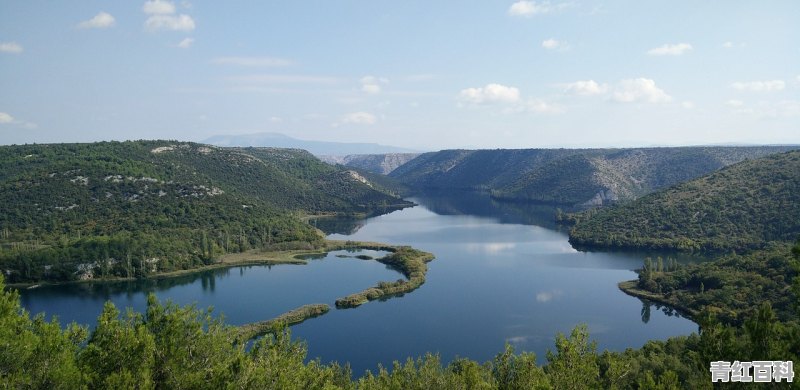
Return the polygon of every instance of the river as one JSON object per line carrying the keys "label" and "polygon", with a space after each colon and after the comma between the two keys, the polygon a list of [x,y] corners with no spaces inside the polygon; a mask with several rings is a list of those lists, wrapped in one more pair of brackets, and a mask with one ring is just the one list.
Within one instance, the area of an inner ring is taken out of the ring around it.
{"label": "river", "polygon": [[[632,270],[641,267],[645,254],[576,251],[568,242],[567,234],[552,223],[553,208],[497,203],[480,194],[469,193],[457,195],[432,195],[413,198],[420,205],[361,221],[314,221],[332,239],[348,239],[410,245],[437,255],[430,264],[425,285],[406,296],[368,303],[355,309],[333,310],[325,315],[292,327],[292,336],[308,341],[309,357],[328,361],[350,362],[355,374],[429,352],[439,353],[444,362],[460,356],[486,362],[502,350],[505,343],[511,343],[520,351],[534,351],[542,364],[547,350],[553,349],[555,334],[568,333],[577,324],[586,324],[599,349],[623,350],[629,347],[638,348],[648,340],[688,334],[697,330],[696,324],[669,310],[648,304],[620,292],[616,283],[637,278]],[[147,292],[155,292],[162,301],[168,299],[180,304],[196,303],[198,307],[213,306],[229,323],[238,324],[263,320],[304,304],[325,302],[333,306],[335,299],[384,281],[394,281],[402,276],[377,262],[335,255],[353,255],[337,251],[303,265],[233,267],[162,280],[45,286],[20,292],[23,306],[33,313],[45,312],[65,322],[93,323],[106,300],[142,311]]]}

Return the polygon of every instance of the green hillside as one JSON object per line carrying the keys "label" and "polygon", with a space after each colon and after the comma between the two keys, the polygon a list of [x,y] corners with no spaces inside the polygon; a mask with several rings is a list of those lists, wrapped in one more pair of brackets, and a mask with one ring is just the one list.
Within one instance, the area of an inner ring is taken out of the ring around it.
{"label": "green hillside", "polygon": [[610,247],[723,251],[760,248],[768,241],[793,241],[800,233],[800,150],[742,162],[705,176],[644,197],[634,202],[599,211],[573,228],[570,237],[571,243],[579,245]]}
{"label": "green hillside", "polygon": [[472,189],[489,190],[496,199],[551,203],[582,206],[596,206],[635,199],[658,189],[696,178],[742,160],[760,157],[793,149],[793,147],[781,146],[777,147],[693,147],[614,149],[527,149],[505,150],[450,150],[423,154],[394,170],[390,176],[415,189],[423,190],[438,189]]}
{"label": "green hillside", "polygon": [[302,214],[329,213],[367,213],[377,208],[409,205],[402,200],[372,188],[347,171],[324,164],[305,151],[261,148],[232,149],[172,141],[139,141],[83,144],[0,146],[0,261],[0,267],[9,282],[61,281],[93,277],[141,277],[151,273],[185,269],[210,263],[221,254],[259,248],[314,247],[322,241],[321,234],[299,218]]}

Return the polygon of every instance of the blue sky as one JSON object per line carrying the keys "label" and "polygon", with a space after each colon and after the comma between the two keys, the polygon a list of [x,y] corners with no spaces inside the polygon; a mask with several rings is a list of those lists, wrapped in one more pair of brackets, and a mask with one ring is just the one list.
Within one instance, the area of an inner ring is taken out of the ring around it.
{"label": "blue sky", "polygon": [[197,141],[213,135],[277,132],[304,139],[382,143],[426,150],[449,148],[596,147],[740,143],[800,143],[800,1],[517,1],[467,0],[456,2],[406,1],[68,1],[57,2],[0,0],[0,144],[165,138]]}

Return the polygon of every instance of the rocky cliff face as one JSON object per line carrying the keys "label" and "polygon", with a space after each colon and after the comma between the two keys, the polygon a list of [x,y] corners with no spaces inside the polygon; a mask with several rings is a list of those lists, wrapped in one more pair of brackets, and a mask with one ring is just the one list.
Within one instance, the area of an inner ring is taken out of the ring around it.
{"label": "rocky cliff face", "polygon": [[381,174],[386,175],[420,155],[417,153],[388,153],[386,154],[361,154],[341,156],[319,156],[321,160],[331,164],[338,164]]}

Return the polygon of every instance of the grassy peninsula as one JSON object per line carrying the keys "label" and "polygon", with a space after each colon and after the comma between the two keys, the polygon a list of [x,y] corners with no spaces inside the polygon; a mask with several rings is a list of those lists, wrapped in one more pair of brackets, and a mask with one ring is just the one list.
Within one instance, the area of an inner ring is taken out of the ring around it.
{"label": "grassy peninsula", "polygon": [[401,272],[408,279],[391,282],[380,282],[375,286],[336,300],[336,308],[353,308],[373,300],[383,299],[410,292],[418,288],[424,283],[427,270],[427,263],[434,259],[433,254],[418,250],[407,246],[393,247],[384,246],[380,249],[392,252],[392,253],[376,260]]}
{"label": "grassy peninsula", "polygon": [[280,315],[272,319],[260,322],[242,325],[238,327],[240,334],[241,340],[248,340],[271,333],[278,332],[285,327],[301,323],[308,319],[320,316],[325,314],[330,310],[330,306],[326,304],[307,304]]}

